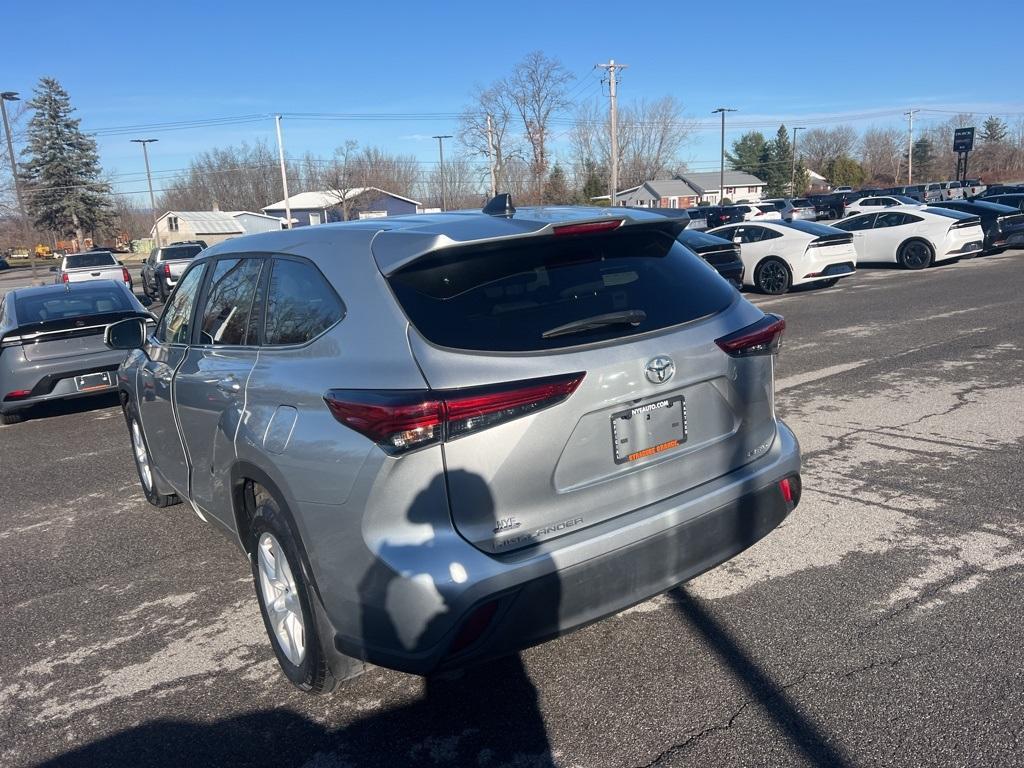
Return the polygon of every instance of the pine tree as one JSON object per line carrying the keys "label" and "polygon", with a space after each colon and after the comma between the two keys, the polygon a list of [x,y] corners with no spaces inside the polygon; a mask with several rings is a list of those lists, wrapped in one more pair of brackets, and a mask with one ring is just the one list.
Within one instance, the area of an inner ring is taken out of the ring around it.
{"label": "pine tree", "polygon": [[101,179],[101,170],[95,139],[82,133],[67,93],[55,79],[42,77],[34,92],[34,97],[27,105],[35,111],[28,125],[28,143],[23,153],[30,158],[21,166],[25,184],[27,206],[36,226],[66,235],[75,234],[80,248],[84,246],[84,235],[107,224],[113,219],[109,185]]}
{"label": "pine tree", "polygon": [[928,138],[923,137],[913,144],[912,158],[915,177],[926,180],[930,179],[934,162],[934,153],[932,143]]}
{"label": "pine tree", "polygon": [[743,134],[739,139],[733,142],[732,153],[726,153],[727,160],[733,169],[761,177],[767,142],[763,134],[756,131]]}
{"label": "pine tree", "polygon": [[571,202],[572,195],[569,189],[564,172],[559,164],[556,162],[543,186],[542,195],[542,203],[548,205],[563,205]]}
{"label": "pine tree", "polygon": [[989,116],[984,122],[980,134],[980,138],[987,143],[999,143],[1006,140],[1008,133],[1008,129],[1006,123],[998,117],[994,116]]}
{"label": "pine tree", "polygon": [[788,131],[784,125],[780,125],[775,138],[766,145],[762,167],[762,173],[761,177],[766,183],[764,193],[767,198],[780,197],[786,194],[789,190],[792,174],[793,153]]}
{"label": "pine tree", "polygon": [[587,159],[584,164],[584,181],[583,186],[580,192],[581,203],[585,205],[593,205],[597,202],[593,198],[607,195],[608,187],[607,181],[600,175],[596,164],[593,160]]}

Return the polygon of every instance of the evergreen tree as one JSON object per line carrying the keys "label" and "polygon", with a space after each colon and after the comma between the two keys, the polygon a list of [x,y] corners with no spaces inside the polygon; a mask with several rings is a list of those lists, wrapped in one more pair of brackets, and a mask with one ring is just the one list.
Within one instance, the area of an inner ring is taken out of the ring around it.
{"label": "evergreen tree", "polygon": [[863,166],[852,158],[844,155],[829,162],[826,167],[826,175],[833,186],[848,186],[856,188],[864,184],[865,172]]}
{"label": "evergreen tree", "polygon": [[802,161],[798,160],[796,166],[792,193],[792,197],[799,197],[804,195],[810,187],[810,176],[805,166]]}
{"label": "evergreen tree", "polygon": [[788,131],[784,125],[780,125],[775,138],[766,144],[760,177],[766,182],[764,193],[765,197],[781,197],[788,193],[792,175],[792,169],[793,153]]}
{"label": "evergreen tree", "polygon": [[934,153],[932,143],[927,137],[923,137],[914,143],[912,154],[913,166],[915,177],[921,179],[928,180],[932,173],[932,167],[934,163]]}
{"label": "evergreen tree", "polygon": [[542,193],[542,203],[548,205],[563,205],[571,202],[572,195],[569,189],[564,172],[559,164],[556,162],[543,186]]}
{"label": "evergreen tree", "polygon": [[743,134],[738,140],[733,142],[732,153],[726,152],[726,158],[733,169],[761,177],[767,144],[764,135],[756,131]]}
{"label": "evergreen tree", "polygon": [[592,205],[596,203],[593,198],[607,195],[608,191],[608,183],[600,174],[596,164],[593,160],[587,159],[584,164],[584,182],[580,194],[581,199],[580,202],[585,205]]}
{"label": "evergreen tree", "polygon": [[987,143],[999,143],[1006,140],[1008,133],[1008,129],[1006,123],[998,117],[994,116],[989,116],[984,122],[980,134],[980,138]]}
{"label": "evergreen tree", "polygon": [[55,79],[42,77],[34,92],[34,97],[27,105],[35,111],[28,125],[28,143],[23,153],[30,159],[21,166],[25,182],[27,206],[36,226],[66,235],[75,234],[80,248],[84,247],[84,235],[107,224],[113,219],[109,185],[101,179],[101,170],[95,139],[82,133],[67,93]]}

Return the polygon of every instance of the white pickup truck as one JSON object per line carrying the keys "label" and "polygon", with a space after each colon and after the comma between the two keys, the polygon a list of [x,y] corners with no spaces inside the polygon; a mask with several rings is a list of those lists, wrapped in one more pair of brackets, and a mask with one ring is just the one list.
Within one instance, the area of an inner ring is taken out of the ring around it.
{"label": "white pickup truck", "polygon": [[132,279],[128,270],[108,251],[90,251],[82,253],[69,254],[63,257],[60,267],[55,267],[50,270],[55,273],[55,283],[85,282],[95,280],[110,280],[122,282],[132,291],[133,286]]}

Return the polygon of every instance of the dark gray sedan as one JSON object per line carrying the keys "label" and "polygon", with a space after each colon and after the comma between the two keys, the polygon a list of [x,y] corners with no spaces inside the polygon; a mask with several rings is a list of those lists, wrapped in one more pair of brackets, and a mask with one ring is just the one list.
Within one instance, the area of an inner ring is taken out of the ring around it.
{"label": "dark gray sedan", "polygon": [[32,405],[45,401],[107,393],[117,389],[116,371],[127,355],[122,351],[113,351],[104,345],[104,329],[110,323],[133,316],[150,320],[152,316],[122,283],[105,280],[14,289],[0,300],[0,421],[7,425],[23,420]]}

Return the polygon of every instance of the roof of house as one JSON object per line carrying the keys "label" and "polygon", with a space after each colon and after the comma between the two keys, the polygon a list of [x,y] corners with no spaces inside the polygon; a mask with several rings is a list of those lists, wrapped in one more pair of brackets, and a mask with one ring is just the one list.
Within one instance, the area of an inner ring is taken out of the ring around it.
{"label": "roof of house", "polygon": [[281,218],[261,213],[260,212],[244,211],[231,211],[225,212],[233,217],[237,217],[243,215],[253,216],[279,222]]}
{"label": "roof of house", "polygon": [[197,234],[244,234],[245,230],[231,212],[217,211],[168,211],[160,217],[157,222],[172,215],[185,222],[188,229]]}
{"label": "roof of house", "polygon": [[[339,205],[342,199],[349,200],[360,196],[367,192],[374,191],[419,206],[421,202],[375,187],[356,187],[345,191],[343,195],[339,190],[327,190],[304,192],[292,195],[287,200],[288,204],[292,210],[303,210],[310,209],[314,210],[331,208]],[[279,201],[264,207],[262,211],[275,210],[284,210],[287,202],[283,199]]]}
{"label": "roof of house", "polygon": [[[720,178],[720,172],[713,172],[689,173],[680,174],[679,178],[685,181],[700,193],[719,190]],[[728,187],[753,186],[762,186],[767,183],[751,174],[740,171],[725,170],[723,184]]]}
{"label": "roof of house", "polygon": [[685,181],[678,179],[661,179],[646,181],[640,185],[623,190],[616,194],[616,198],[620,200],[630,197],[640,190],[644,190],[655,198],[670,197],[689,197],[700,196],[697,191]]}

